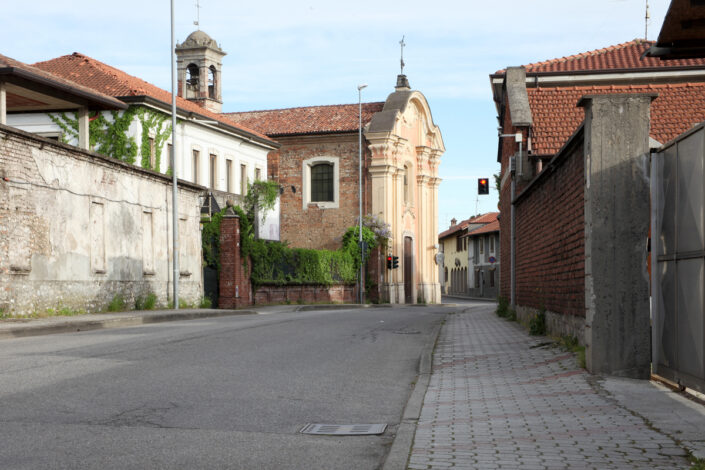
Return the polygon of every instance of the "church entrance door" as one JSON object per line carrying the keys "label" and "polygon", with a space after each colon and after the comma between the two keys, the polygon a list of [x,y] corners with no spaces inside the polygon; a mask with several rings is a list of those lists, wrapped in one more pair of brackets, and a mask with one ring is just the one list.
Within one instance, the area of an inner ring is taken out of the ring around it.
{"label": "church entrance door", "polygon": [[413,303],[413,292],[412,288],[413,284],[413,262],[412,239],[411,237],[404,237],[404,281],[405,303],[409,304]]}

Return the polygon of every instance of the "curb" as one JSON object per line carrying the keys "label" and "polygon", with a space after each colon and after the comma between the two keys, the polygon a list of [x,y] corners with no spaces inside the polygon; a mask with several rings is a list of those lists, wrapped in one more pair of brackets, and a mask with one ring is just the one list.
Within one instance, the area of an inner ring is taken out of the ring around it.
{"label": "curb", "polygon": [[421,412],[425,395],[430,379],[432,371],[432,358],[437,340],[444,322],[439,322],[432,332],[431,338],[424,347],[419,362],[419,371],[417,380],[407,402],[391,448],[382,466],[382,470],[397,470],[406,468],[412,448],[416,430]]}
{"label": "curb", "polygon": [[67,320],[51,324],[33,325],[25,325],[0,329],[0,340],[6,339],[64,333],[135,326],[145,324],[228,316],[258,314],[252,310],[206,310],[186,313],[177,313],[169,312],[144,315],[129,315],[102,319],[80,320]]}

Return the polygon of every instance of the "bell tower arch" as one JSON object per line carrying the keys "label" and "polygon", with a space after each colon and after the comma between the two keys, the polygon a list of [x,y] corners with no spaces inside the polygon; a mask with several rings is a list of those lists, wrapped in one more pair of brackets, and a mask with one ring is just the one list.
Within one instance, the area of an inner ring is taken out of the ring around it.
{"label": "bell tower arch", "polygon": [[175,51],[177,58],[178,96],[190,100],[211,111],[218,113],[222,113],[222,59],[226,54],[210,36],[201,30],[197,30],[190,34],[184,42],[176,45]]}

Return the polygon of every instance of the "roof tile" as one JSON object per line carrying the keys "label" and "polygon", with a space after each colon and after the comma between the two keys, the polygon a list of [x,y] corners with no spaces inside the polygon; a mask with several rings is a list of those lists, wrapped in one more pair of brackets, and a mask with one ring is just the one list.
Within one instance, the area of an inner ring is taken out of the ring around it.
{"label": "roof tile", "polygon": [[[293,135],[357,131],[359,127],[359,104],[347,104],[343,105],[315,106],[245,112],[229,113],[223,114],[235,122],[254,129],[271,137]],[[373,114],[382,110],[384,102],[362,103],[362,116],[363,126],[371,121]]]}
{"label": "roof tile", "polygon": [[[701,66],[705,65],[705,58],[668,60],[664,61],[654,57],[642,57],[643,53],[654,44],[654,41],[646,41],[642,39],[636,39],[628,42],[599,49],[559,58],[529,64],[524,66],[527,73],[547,73],[605,71],[627,69],[642,69]],[[496,74],[503,74],[506,70],[500,70]]]}
{"label": "roof tile", "polygon": [[651,125],[650,136],[661,143],[666,143],[689,129],[696,123],[705,121],[705,83],[682,83],[678,84],[654,84],[644,85],[567,87],[555,88],[528,88],[528,92],[533,118],[533,153],[537,155],[554,155],[575,131],[584,119],[584,109],[577,106],[579,99],[586,95],[624,93],[643,93],[652,92],[658,94],[651,107]]}
{"label": "roof tile", "polygon": [[[165,103],[171,103],[172,94],[143,80],[97,60],[79,53],[74,53],[34,64],[37,68],[100,92],[117,98],[131,96],[147,96]],[[193,102],[177,96],[176,103],[179,108],[220,122],[267,140],[271,140],[266,136],[237,123],[221,114],[212,112]]]}

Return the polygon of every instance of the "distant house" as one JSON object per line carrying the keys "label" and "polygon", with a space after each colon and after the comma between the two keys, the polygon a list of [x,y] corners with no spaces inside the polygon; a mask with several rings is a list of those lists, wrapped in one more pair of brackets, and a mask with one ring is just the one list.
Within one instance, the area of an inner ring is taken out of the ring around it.
{"label": "distant house", "polygon": [[467,233],[468,220],[458,223],[457,219],[453,218],[449,228],[438,235],[439,250],[442,254],[443,264],[443,268],[441,277],[441,288],[443,294],[467,294],[467,263],[468,259],[467,254],[467,239],[461,237]]}
{"label": "distant house", "polygon": [[[213,39],[201,31],[196,31],[176,47],[178,75],[177,115],[178,119],[176,167],[178,177],[207,187],[222,207],[228,197],[245,195],[248,182],[267,177],[267,153],[279,145],[268,137],[236,123],[220,114],[222,103],[221,95],[222,69],[221,59],[225,54]],[[161,173],[170,173],[172,148],[171,133],[171,93],[104,63],[79,53],[68,55],[33,64],[39,69],[82,86],[116,98],[129,106],[126,110],[95,113],[90,116],[93,128],[90,145],[92,150]],[[58,111],[41,113],[12,113],[7,122],[20,129],[73,144],[77,143],[75,113]]]}
{"label": "distant house", "polygon": [[495,289],[498,284],[498,272],[494,278],[497,265],[490,264],[490,257],[498,255],[499,247],[497,237],[498,230],[484,231],[486,227],[496,225],[498,213],[494,212],[472,217],[458,223],[456,219],[451,219],[451,226],[445,231],[438,235],[438,241],[443,260],[442,281],[442,293],[447,294],[458,294],[494,298],[489,289],[484,288],[485,284]]}
{"label": "distant house", "polygon": [[[368,290],[372,297],[395,303],[440,302],[440,286],[435,262],[438,201],[438,167],[444,147],[440,130],[433,121],[429,104],[421,92],[410,89],[406,76],[400,75],[394,92],[383,102],[362,104],[363,147],[362,202],[363,214],[372,214],[391,226],[388,253],[377,253],[369,265],[370,270]],[[279,182],[282,189],[281,202],[282,239],[296,247],[337,249],[341,244],[341,238],[347,228],[356,224],[360,201],[358,194],[359,154],[358,133],[360,129],[357,104],[319,106],[226,114],[234,123],[254,129],[281,143],[282,147],[269,153],[270,178]],[[400,269],[387,270],[383,258],[385,254],[399,256]]]}
{"label": "distant house", "polygon": [[500,239],[498,213],[494,212],[472,219],[468,227],[467,232],[462,238],[467,240],[468,266],[468,294],[473,297],[496,299],[499,293]]}

